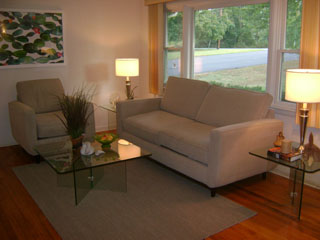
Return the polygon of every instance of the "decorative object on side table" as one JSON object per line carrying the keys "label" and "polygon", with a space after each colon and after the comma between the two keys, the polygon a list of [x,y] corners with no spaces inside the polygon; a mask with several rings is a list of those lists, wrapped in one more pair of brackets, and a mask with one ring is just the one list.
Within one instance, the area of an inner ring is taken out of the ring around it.
{"label": "decorative object on side table", "polygon": [[95,135],[95,140],[100,143],[101,143],[101,149],[106,152],[110,150],[111,146],[111,143],[115,141],[118,137],[116,134],[110,133],[102,133],[104,134],[99,134]]}
{"label": "decorative object on side table", "polygon": [[90,142],[83,142],[80,152],[83,155],[92,155],[95,151],[93,147],[92,147]]}
{"label": "decorative object on side table", "polygon": [[307,107],[308,103],[320,103],[320,70],[312,69],[289,69],[286,73],[286,83],[285,100],[291,101],[304,104],[299,110],[300,130],[300,144],[299,149],[300,153],[304,153],[304,142],[306,130],[308,119],[309,110]]}
{"label": "decorative object on side table", "polygon": [[129,78],[130,77],[139,76],[139,59],[135,58],[117,58],[115,62],[115,66],[116,76],[121,76],[126,77],[126,91],[127,99],[134,99],[134,93],[133,91],[134,89],[131,90],[131,82]]}
{"label": "decorative object on side table", "polygon": [[288,140],[289,139],[285,139],[281,141],[281,153],[287,154],[292,152],[292,141]]}
{"label": "decorative object on side table", "polygon": [[120,97],[119,93],[114,93],[110,95],[109,100],[110,106],[112,106],[115,110],[116,108],[116,104],[119,100],[120,102]]}
{"label": "decorative object on side table", "polygon": [[320,162],[320,148],[314,144],[313,135],[314,134],[310,133],[309,138],[309,143],[304,146],[305,148],[304,154],[303,155],[303,159],[306,160],[308,165],[310,166],[315,162]]}
{"label": "decorative object on side table", "polygon": [[70,135],[71,140],[74,148],[78,148],[82,145],[83,135],[90,115],[93,114],[93,110],[91,113],[89,110],[90,103],[93,95],[90,87],[88,91],[84,91],[84,87],[79,88],[81,89],[76,90],[69,96],[64,94],[60,97],[58,97],[59,104],[61,108],[64,118],[57,116],[60,119],[64,126],[68,135]]}
{"label": "decorative object on side table", "polygon": [[276,141],[275,139],[274,146],[276,147],[280,147],[282,143],[282,140],[286,139],[285,138],[283,135],[282,131],[281,130],[277,136],[276,137]]}

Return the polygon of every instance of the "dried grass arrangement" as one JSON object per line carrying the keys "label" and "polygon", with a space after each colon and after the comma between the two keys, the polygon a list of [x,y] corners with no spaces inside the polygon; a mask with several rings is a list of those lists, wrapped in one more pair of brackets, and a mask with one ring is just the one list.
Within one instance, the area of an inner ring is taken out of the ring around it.
{"label": "dried grass arrangement", "polygon": [[81,137],[85,131],[86,126],[89,118],[92,113],[93,115],[93,110],[94,109],[90,110],[90,106],[94,91],[90,87],[88,90],[83,86],[78,89],[73,91],[72,95],[66,95],[64,94],[60,97],[58,97],[58,101],[61,108],[62,114],[63,112],[64,119],[58,116],[65,128],[68,135],[73,139]]}

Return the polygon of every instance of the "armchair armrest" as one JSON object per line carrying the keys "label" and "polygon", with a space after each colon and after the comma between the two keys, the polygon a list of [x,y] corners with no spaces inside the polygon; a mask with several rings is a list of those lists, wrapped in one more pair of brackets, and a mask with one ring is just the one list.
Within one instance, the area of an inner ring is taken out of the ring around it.
{"label": "armchair armrest", "polygon": [[33,150],[33,146],[37,143],[37,136],[36,117],[34,109],[29,106],[18,101],[13,101],[8,104],[9,110],[9,114],[11,127],[11,131],[14,138],[29,154],[34,155],[38,154]]}
{"label": "armchair armrest", "polygon": [[277,134],[283,130],[283,122],[276,119],[263,119],[231,125],[213,129],[211,132],[208,165],[208,185],[211,187],[217,187],[264,172],[268,171],[268,161],[263,160],[250,155],[248,152],[254,149],[261,148],[267,148],[271,146]]}
{"label": "armchair armrest", "polygon": [[117,127],[117,133],[121,136],[123,125],[122,127],[123,120],[131,116],[148,112],[158,110],[160,109],[161,98],[149,98],[145,99],[138,99],[123,101],[117,102],[116,107],[117,111],[116,115]]}

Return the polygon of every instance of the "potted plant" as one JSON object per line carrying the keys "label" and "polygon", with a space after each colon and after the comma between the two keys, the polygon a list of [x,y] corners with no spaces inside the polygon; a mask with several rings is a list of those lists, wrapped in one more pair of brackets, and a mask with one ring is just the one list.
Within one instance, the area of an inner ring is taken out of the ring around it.
{"label": "potted plant", "polygon": [[89,107],[91,103],[92,95],[84,90],[84,86],[79,89],[73,92],[72,95],[68,95],[62,94],[64,95],[58,97],[58,101],[64,118],[59,117],[65,128],[67,133],[70,137],[74,148],[75,147],[81,146],[82,142],[84,136],[83,136],[89,118],[93,111],[89,112]]}

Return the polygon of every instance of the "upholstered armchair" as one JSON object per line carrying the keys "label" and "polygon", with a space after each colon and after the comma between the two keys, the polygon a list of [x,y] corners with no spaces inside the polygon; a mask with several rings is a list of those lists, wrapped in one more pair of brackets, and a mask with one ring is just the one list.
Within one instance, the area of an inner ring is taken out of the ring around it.
{"label": "upholstered armchair", "polygon": [[[36,156],[35,146],[42,143],[48,143],[58,141],[59,139],[68,138],[64,127],[57,115],[63,118],[63,116],[59,106],[57,97],[65,93],[61,81],[58,79],[40,79],[42,80],[19,81],[16,86],[17,92],[17,100],[9,103],[9,114],[12,134],[15,140],[31,155]],[[94,113],[90,115],[85,133],[85,139],[92,138],[95,133]],[[93,111],[93,105],[91,104],[89,111]]]}

